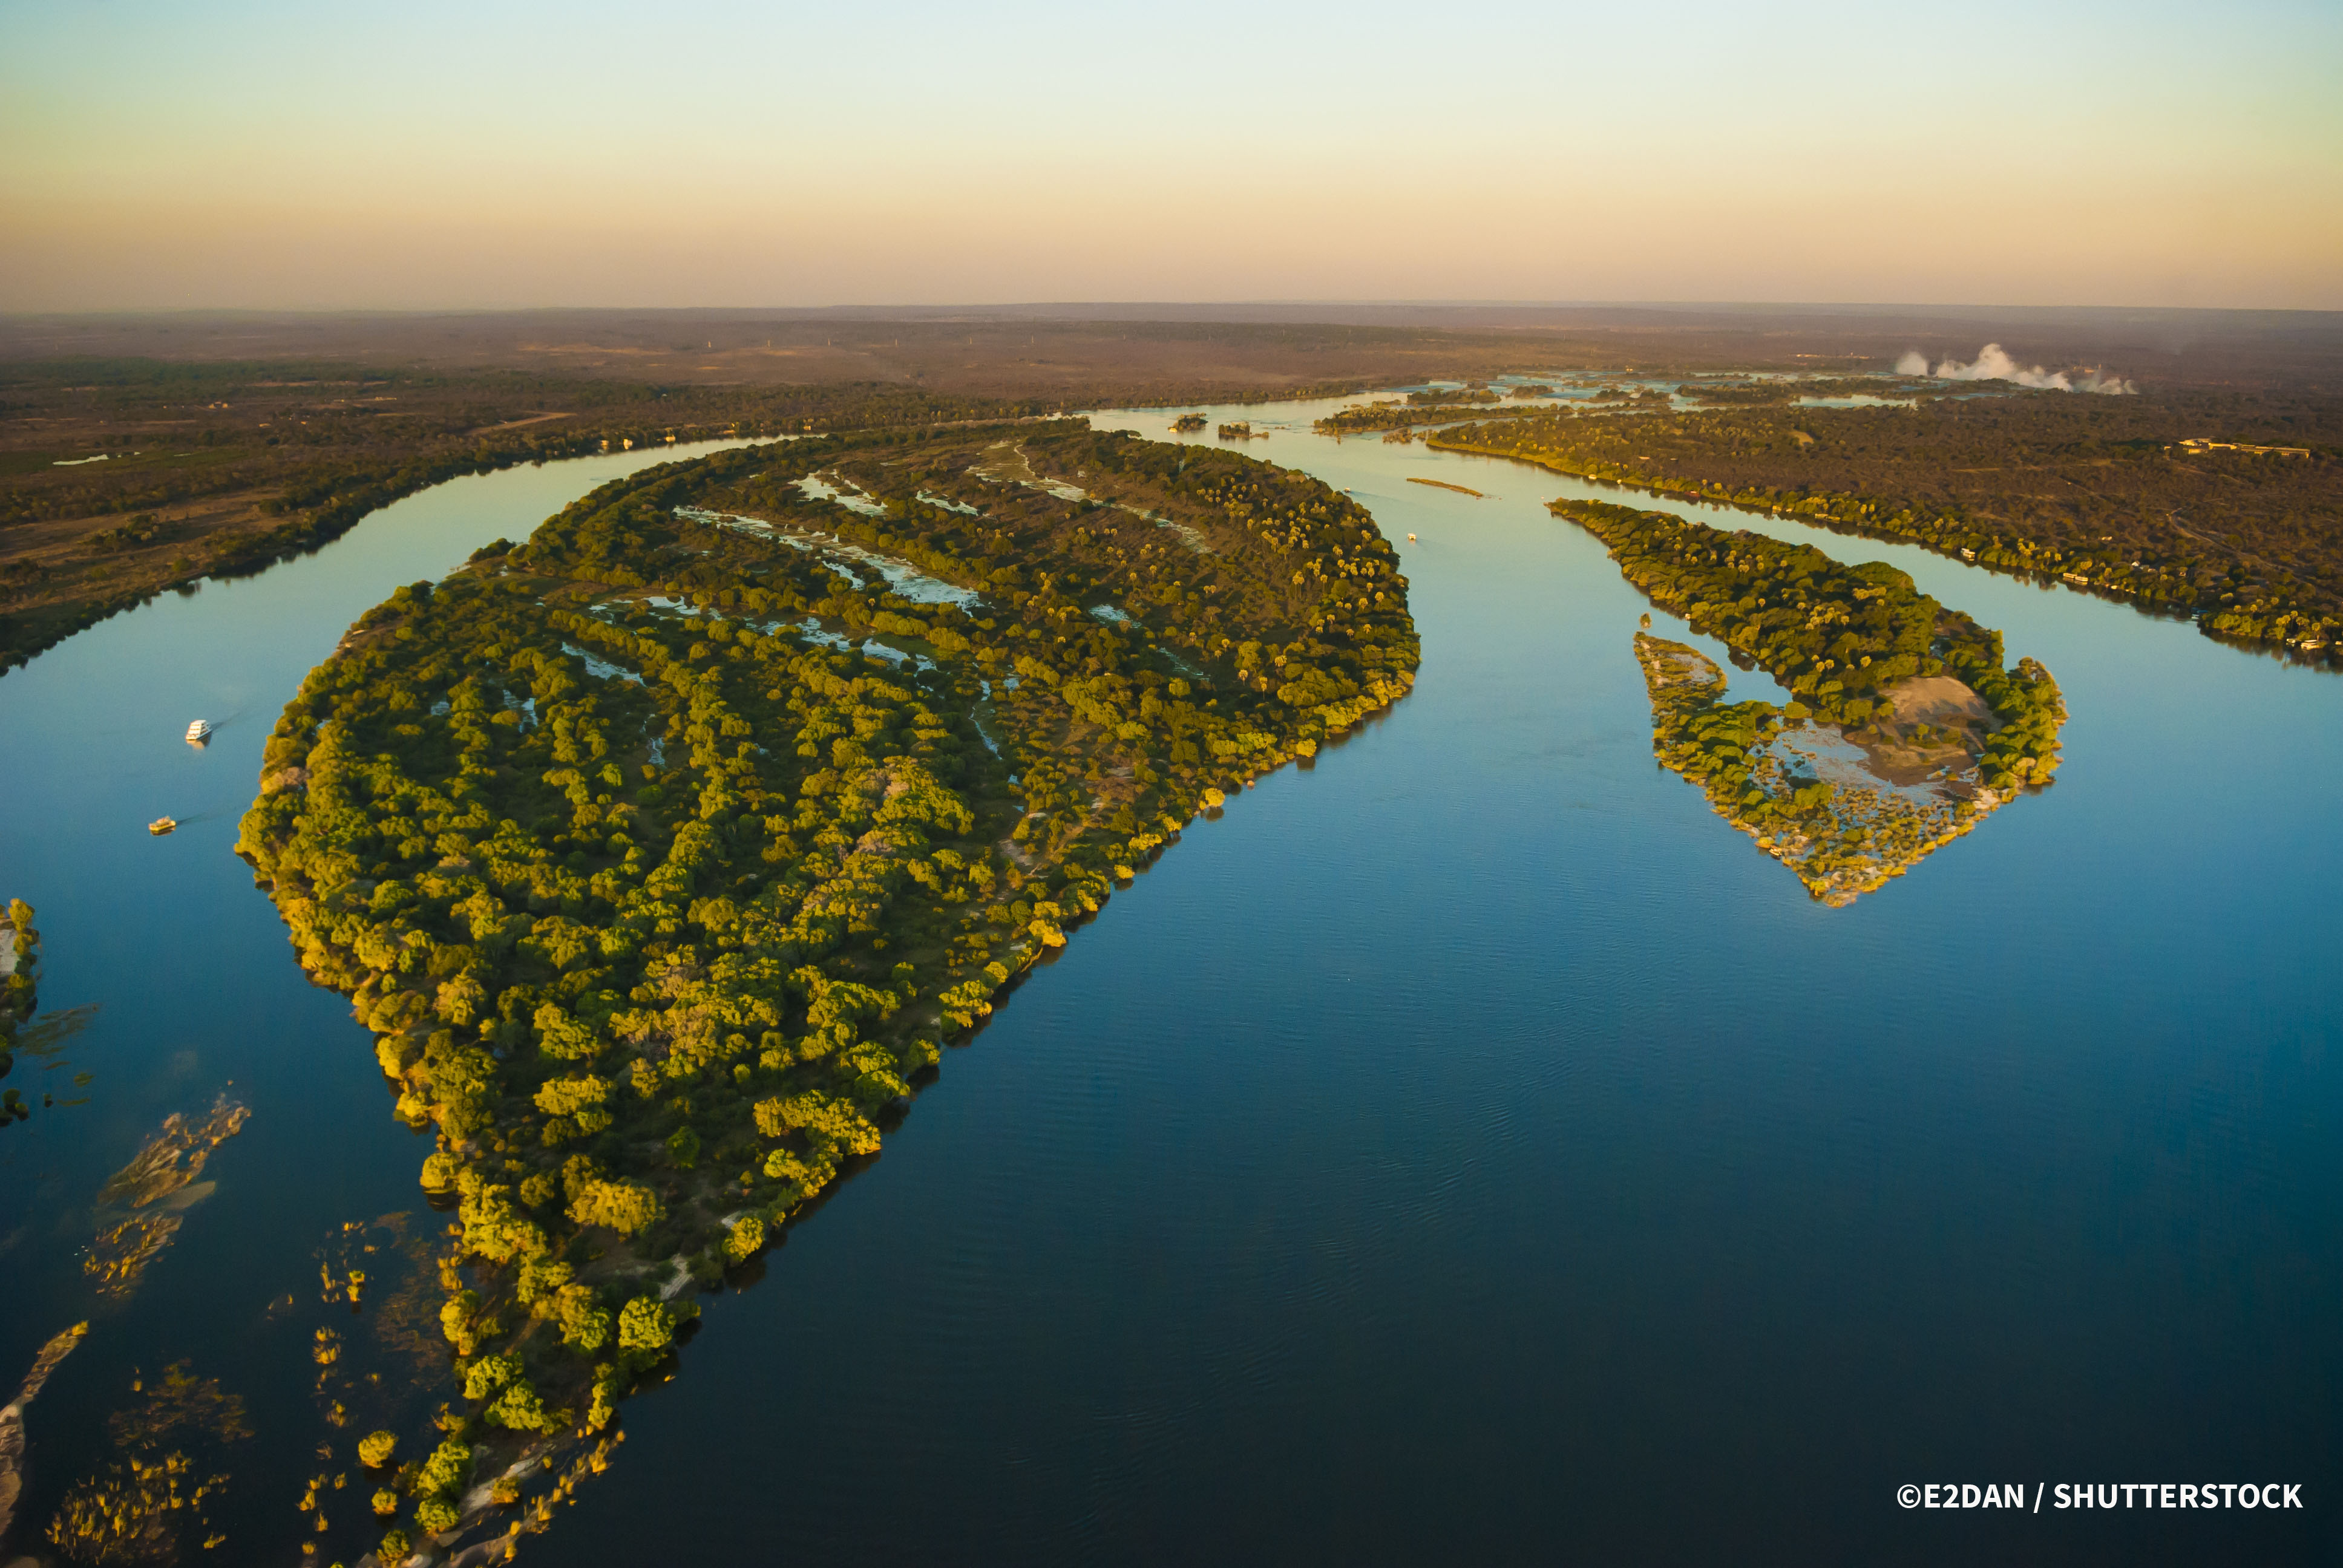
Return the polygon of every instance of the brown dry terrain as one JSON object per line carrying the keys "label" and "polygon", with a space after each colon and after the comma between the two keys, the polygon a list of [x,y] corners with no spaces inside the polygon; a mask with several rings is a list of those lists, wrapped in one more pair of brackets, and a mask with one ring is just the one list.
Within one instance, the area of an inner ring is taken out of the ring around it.
{"label": "brown dry terrain", "polygon": [[200,314],[0,318],[0,669],[117,609],[201,576],[249,571],[335,537],[377,506],[458,473],[594,450],[598,444],[1037,415],[1101,404],[1227,402],[1549,369],[1883,369],[1907,347],[1966,354],[1993,337],[2029,362],[2105,365],[2146,385],[2320,387],[2343,381],[2343,319],[2309,313],[1886,311],[1840,307],[1092,306],[851,311],[556,311],[419,315]]}
{"label": "brown dry terrain", "polygon": [[0,363],[73,357],[208,360],[333,360],[380,367],[489,370],[702,385],[879,381],[985,397],[1075,397],[1159,387],[1172,402],[1236,387],[1265,391],[1330,381],[1405,382],[1437,374],[1480,375],[1521,368],[1888,368],[1907,349],[1967,359],[1991,339],[2027,364],[2101,366],[2148,386],[2343,387],[2343,313],[1967,307],[1083,304],[836,310],[591,310],[353,315],[230,313],[0,317]]}
{"label": "brown dry terrain", "polygon": [[1884,694],[1897,723],[1990,729],[1996,727],[1989,708],[1972,688],[1954,677],[1942,675],[1912,677],[1888,689]]}
{"label": "brown dry terrain", "polygon": [[1972,766],[1976,753],[2000,726],[1983,699],[1967,684],[1948,675],[1910,677],[1884,693],[1891,718],[1878,720],[1854,740],[1865,750],[1870,770],[1880,779],[1903,788],[1920,784],[1945,769],[1957,773]]}
{"label": "brown dry terrain", "polygon": [[0,669],[26,658],[76,629],[169,587],[206,576],[245,574],[335,538],[375,508],[453,476],[627,445],[643,447],[729,434],[760,434],[1047,413],[1040,400],[970,398],[877,385],[692,387],[619,380],[570,381],[498,371],[446,372],[272,360],[179,364],[117,359],[0,364]]}

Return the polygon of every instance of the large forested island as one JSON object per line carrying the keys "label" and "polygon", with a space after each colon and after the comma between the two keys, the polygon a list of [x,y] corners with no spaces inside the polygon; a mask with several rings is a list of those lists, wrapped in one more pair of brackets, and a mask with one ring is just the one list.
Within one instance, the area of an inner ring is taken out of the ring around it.
{"label": "large forested island", "polygon": [[405,1118],[438,1130],[422,1180],[456,1206],[458,1233],[439,1261],[443,1325],[466,1398],[432,1432],[369,1436],[383,1559],[541,1523],[558,1493],[599,1460],[615,1402],[669,1354],[692,1290],[755,1255],[790,1216],[879,1142],[913,1089],[1014,978],[1227,790],[1316,748],[1409,689],[1418,649],[1393,553],[1364,510],[1316,481],[1232,453],[1097,434],[1078,424],[825,437],[745,448],[617,481],[440,583],[416,583],[365,616],[282,715],[240,839],[315,980],[353,996]]}
{"label": "large forested island", "polygon": [[1663,764],[1703,787],[1715,809],[1795,872],[1816,900],[1840,905],[1880,886],[1976,823],[2021,789],[2046,784],[2055,771],[2065,706],[2050,673],[2030,658],[2005,668],[2001,635],[1917,592],[1908,575],[1880,562],[1847,568],[1818,550],[1746,532],[1725,532],[1670,514],[1595,502],[1556,500],[1551,508],[1602,538],[1629,580],[1701,634],[1714,636],[1795,693],[1792,703],[1724,702],[1726,680],[1713,660],[1688,645],[1638,633],[1634,648],[1654,706],[1655,751]]}

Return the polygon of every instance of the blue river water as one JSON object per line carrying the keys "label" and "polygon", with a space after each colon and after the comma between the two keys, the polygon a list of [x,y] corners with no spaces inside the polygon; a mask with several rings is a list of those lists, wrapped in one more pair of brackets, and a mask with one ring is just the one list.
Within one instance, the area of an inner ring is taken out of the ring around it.
{"label": "blue river water", "polygon": [[[1310,434],[1310,404],[1206,411],[1272,430],[1246,449],[1352,491],[1400,548],[1424,654],[1416,690],[1388,715],[1202,821],[946,1061],[883,1152],[707,1311],[672,1382],[628,1403],[619,1457],[524,1555],[566,1563],[777,1560],[1081,1562],[2332,1562],[2343,1542],[2343,683],[2085,595],[2018,582],[1921,552],[1693,506],[1674,508],[1896,566],[2054,670],[2071,707],[2059,779],[1852,908],[1826,910],[1651,757],[1649,710],[1630,643],[1645,604],[1589,537],[1543,509],[1558,494],[1618,494],[1517,465]],[[345,1003],[306,984],[270,907],[227,850],[277,707],[357,612],[628,466],[601,459],[459,481],[394,507],[314,558],[108,621],[0,681],[8,809],[0,815],[0,889],[40,906],[49,1008],[101,1004],[72,1050],[91,1102],[0,1134],[0,1382],[67,1322],[96,1323],[30,1412],[35,1504],[96,1462],[131,1372],[183,1357],[246,1395],[257,1433],[235,1470],[226,1527],[241,1547],[296,1561],[313,1445],[317,1248],[344,1220],[423,1210],[406,1133]],[[169,1110],[200,1106],[229,1078],[255,1115],[204,1173],[219,1181],[126,1307],[94,1307],[76,1263],[95,1189]],[[1900,1484],[2300,1483],[2299,1511],[1903,1509]],[[367,1524],[344,1503],[320,1551],[354,1553]],[[203,755],[176,739],[198,713],[223,726]],[[1166,413],[1097,417],[1168,440]],[[188,825],[157,841],[141,825],[166,809]]]}

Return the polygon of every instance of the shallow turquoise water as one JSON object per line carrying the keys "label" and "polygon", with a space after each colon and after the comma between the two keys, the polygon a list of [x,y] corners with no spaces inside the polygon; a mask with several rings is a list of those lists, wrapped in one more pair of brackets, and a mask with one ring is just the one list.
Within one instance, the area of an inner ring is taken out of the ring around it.
{"label": "shallow turquoise water", "polygon": [[[2060,779],[1851,909],[1825,910],[1651,758],[1648,711],[1630,642],[1644,602],[1545,499],[1598,490],[1520,466],[1307,433],[1315,407],[1211,410],[1289,427],[1246,449],[1353,490],[1400,546],[1425,653],[1415,693],[1310,768],[1276,774],[1201,823],[947,1061],[887,1150],[708,1313],[675,1382],[628,1405],[626,1448],[532,1553],[579,1564],[819,1555],[855,1561],[2293,1561],[2330,1556],[2338,1541],[2343,1141],[2335,889],[2343,885],[2343,681],[2217,646],[2183,626],[1901,548],[1684,508],[1904,569],[2054,669],[2072,708]],[[0,862],[50,935],[49,1005],[103,1000],[91,1107],[5,1135],[0,1189],[28,1219],[0,1330],[16,1359],[88,1306],[69,1264],[76,1207],[164,1111],[234,1076],[256,1114],[129,1312],[105,1320],[34,1409],[35,1440],[85,1453],[126,1367],[189,1354],[254,1399],[259,1450],[315,1440],[303,1354],[313,1319],[261,1315],[342,1218],[415,1206],[416,1160],[344,1004],[309,988],[229,843],[276,707],[360,608],[588,487],[578,469],[471,479],[403,506],[465,508],[419,552],[397,508],[310,562],[113,621],[0,682],[16,779]],[[2289,1514],[1906,1513],[1900,1483],[2302,1481],[2312,1508]],[[291,1491],[246,1461],[246,1542],[289,1536]],[[196,713],[236,719],[200,758],[175,739]],[[198,821],[158,843],[137,826],[163,809]],[[1481,488],[1484,500],[1404,483],[1411,474]],[[1167,414],[1111,419],[1166,440]]]}

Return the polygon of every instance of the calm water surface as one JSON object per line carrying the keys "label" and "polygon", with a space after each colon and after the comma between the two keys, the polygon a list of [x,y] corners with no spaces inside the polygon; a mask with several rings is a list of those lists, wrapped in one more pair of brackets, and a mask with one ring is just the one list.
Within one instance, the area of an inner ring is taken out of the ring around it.
{"label": "calm water surface", "polygon": [[[179,1361],[244,1398],[255,1436],[228,1449],[226,1501],[216,1513],[236,1562],[298,1562],[309,1519],[294,1509],[326,1439],[351,1440],[383,1421],[418,1434],[446,1388],[351,1403],[355,1431],[336,1432],[322,1420],[310,1351],[321,1325],[347,1336],[346,1369],[411,1388],[414,1362],[378,1352],[367,1323],[323,1306],[317,1251],[346,1222],[398,1214],[410,1238],[437,1239],[415,1175],[428,1145],[388,1118],[367,1038],[342,999],[307,984],[274,911],[231,847],[256,782],[263,743],[286,700],[357,617],[400,582],[440,577],[498,536],[516,538],[594,485],[672,456],[661,448],[459,478],[387,508],[317,554],[114,617],[0,680],[0,895],[32,901],[45,940],[40,999],[45,1010],[98,1007],[53,1071],[21,1053],[6,1087],[88,1101],[0,1131],[0,1400],[6,1400],[45,1339],[84,1318],[93,1330],[27,1412],[32,1475],[11,1547],[28,1551],[66,1486],[112,1456],[106,1417],[134,1402],[133,1379]],[[216,1182],[126,1304],[95,1301],[80,1264],[98,1222],[90,1208],[99,1188],[174,1111],[202,1112],[224,1091],[252,1108],[249,1125],[212,1156],[202,1176]],[[357,1492],[343,1492],[327,1543],[349,1562],[377,1535]],[[381,1257],[367,1259],[378,1310],[402,1274]],[[203,750],[181,739],[196,716],[216,727]],[[149,838],[145,823],[167,813],[182,824],[171,837]]]}
{"label": "calm water surface", "polygon": [[[1543,510],[1554,495],[1614,493],[1513,465],[1311,436],[1308,405],[1209,411],[1288,426],[1247,449],[1353,491],[1400,546],[1424,648],[1416,692],[1311,768],[1276,774],[1202,822],[957,1052],[884,1152],[708,1312],[674,1382],[628,1404],[621,1458],[528,1553],[567,1564],[791,1558],[947,1562],[2327,1562],[2343,1539],[2343,1075],[2336,890],[2343,885],[2343,680],[2217,646],[2186,627],[1897,548],[1761,522],[1847,560],[1888,559],[2054,669],[2073,709],[2060,779],[1851,909],[1825,910],[1654,760],[1632,636],[1646,606],[1590,538]],[[51,1007],[103,1003],[76,1063],[97,1072],[91,1105],[6,1133],[0,1349],[15,1362],[90,1307],[72,1266],[95,1188],[167,1111],[233,1079],[256,1115],[206,1172],[221,1180],[127,1312],[106,1318],[33,1410],[41,1497],[94,1458],[131,1368],[186,1355],[246,1394],[260,1434],[238,1473],[239,1540],[293,1556],[297,1472],[320,1435],[307,1391],[317,1243],[344,1219],[417,1209],[417,1161],[346,1004],[305,984],[270,907],[226,850],[277,707],[357,612],[616,472],[616,462],[464,480],[392,509],[313,560],[106,623],[0,682],[9,780],[0,881],[42,908]],[[2301,1482],[2308,1509],[2287,1514],[1906,1513],[1900,1483]],[[233,719],[201,757],[175,739],[196,713]],[[193,825],[156,842],[138,825],[166,809]],[[1168,414],[1101,417],[1167,440]],[[1413,474],[1487,491],[1481,500],[1404,482]]]}

